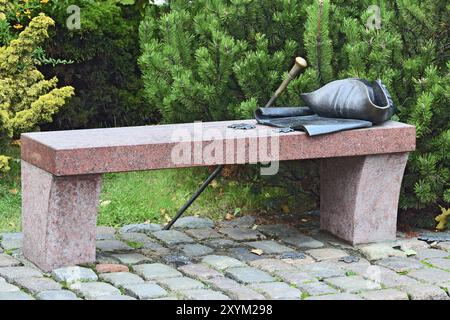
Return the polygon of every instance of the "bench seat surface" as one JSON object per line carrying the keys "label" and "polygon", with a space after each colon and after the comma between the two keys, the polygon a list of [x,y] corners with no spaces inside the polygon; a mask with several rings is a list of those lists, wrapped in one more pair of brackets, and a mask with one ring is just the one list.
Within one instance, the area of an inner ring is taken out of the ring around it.
{"label": "bench seat surface", "polygon": [[[382,125],[363,129],[345,131],[321,136],[310,137],[304,132],[279,133],[269,126],[256,125],[256,129],[244,131],[227,128],[230,124],[243,123],[256,124],[255,120],[235,120],[230,121],[177,124],[150,126],[26,133],[21,136],[23,160],[57,176],[77,175],[184,167],[247,163],[275,160],[295,160],[407,152],[415,150],[415,127],[394,121],[388,121]],[[173,148],[179,144],[184,136],[184,145],[192,147],[191,161],[187,163],[173,163],[171,156]],[[216,146],[222,145],[223,157],[206,157],[200,162],[195,160],[196,147],[205,148],[213,141]],[[271,141],[279,140],[279,152],[258,151],[256,141],[268,140],[269,150]],[[237,149],[245,153],[244,157],[236,157]]]}

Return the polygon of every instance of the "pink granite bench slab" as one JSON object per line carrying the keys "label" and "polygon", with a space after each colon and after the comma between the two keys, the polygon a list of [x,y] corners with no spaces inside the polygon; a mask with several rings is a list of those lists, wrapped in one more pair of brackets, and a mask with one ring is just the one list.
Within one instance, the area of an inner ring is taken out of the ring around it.
{"label": "pink granite bench slab", "polygon": [[[244,131],[227,128],[229,124],[240,123],[257,124],[254,120],[201,123],[203,132],[216,132],[219,138],[198,137],[194,136],[194,124],[184,124],[118,128],[29,133],[22,134],[22,159],[56,176],[61,176],[158,169],[228,164],[251,163],[275,160],[294,160],[408,152],[415,149],[415,127],[398,122],[390,121],[380,126],[364,129],[347,131],[316,137],[308,137],[304,132],[278,133],[271,127],[256,125],[256,129]],[[193,151],[191,161],[179,164],[171,160],[172,148],[181,142],[172,140],[176,132],[193,138],[186,143],[191,144],[194,151],[194,144],[199,143],[205,147],[213,141],[223,143],[223,162],[213,158],[207,158],[195,162]],[[279,153],[269,155],[265,153],[255,154],[256,150],[250,147],[258,140],[279,138]],[[236,154],[238,144],[244,151],[244,156],[239,159]]]}
{"label": "pink granite bench slab", "polygon": [[[321,228],[353,244],[383,241],[395,239],[398,201],[402,179],[409,152],[415,149],[415,127],[392,121],[370,128],[347,131],[311,138],[302,132],[280,133],[269,127],[258,125],[252,130],[244,131],[227,128],[230,124],[240,123],[257,124],[253,120],[188,124],[30,133],[22,134],[22,227],[24,235],[23,252],[28,259],[46,271],[63,266],[95,262],[95,246],[96,218],[101,188],[101,177],[102,173],[229,164],[237,164],[287,160],[320,159],[320,212]],[[180,163],[172,157],[173,151],[180,147],[193,151]],[[202,152],[212,146],[224,157],[207,156]]]}

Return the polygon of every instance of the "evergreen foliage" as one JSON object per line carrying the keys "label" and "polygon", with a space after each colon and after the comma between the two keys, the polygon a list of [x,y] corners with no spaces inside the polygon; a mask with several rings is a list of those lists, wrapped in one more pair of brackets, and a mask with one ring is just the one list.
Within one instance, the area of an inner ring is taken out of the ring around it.
{"label": "evergreen foliage", "polygon": [[[8,45],[0,47],[0,147],[4,147],[12,137],[18,137],[21,132],[35,130],[43,123],[52,121],[54,115],[74,93],[74,89],[69,86],[57,88],[57,77],[46,80],[42,73],[37,69],[33,57],[33,53],[36,49],[48,36],[47,29],[54,24],[53,19],[41,14],[32,19],[28,26],[19,34],[17,39],[11,40]],[[0,0],[0,21],[6,21],[5,13],[7,4],[4,0]],[[8,158],[0,154],[0,171],[8,171]]]}
{"label": "evergreen foliage", "polygon": [[[56,25],[51,37],[44,46],[46,56],[74,63],[61,63],[54,65],[55,59],[41,59],[48,64],[40,67],[43,73],[49,76],[57,76],[60,80],[61,85],[70,85],[76,88],[76,96],[57,114],[53,123],[48,125],[45,129],[68,129],[102,127],[140,125],[152,123],[158,120],[158,112],[143,100],[143,86],[137,60],[139,53],[138,30],[141,14],[138,7],[130,5],[122,5],[119,1],[113,0],[96,1],[88,0],[61,0],[53,1],[46,9],[46,13],[55,19]],[[66,9],[71,5],[80,6],[81,29],[67,29],[66,22],[69,16]]]}
{"label": "evergreen foliage", "polygon": [[[404,180],[400,207],[419,209],[425,207],[437,208],[436,204],[450,203],[450,156],[449,67],[449,23],[448,6],[444,1],[424,0],[378,0],[373,8],[373,1],[366,0],[350,3],[343,0],[310,0],[306,1],[286,0],[253,1],[247,0],[207,0],[185,1],[171,0],[169,6],[149,6],[140,28],[140,39],[142,54],[139,61],[143,75],[147,102],[158,107],[165,122],[186,122],[196,120],[219,120],[251,117],[254,109],[264,104],[282,80],[296,55],[304,55],[311,66],[299,78],[292,82],[288,90],[277,103],[281,105],[302,105],[298,94],[316,89],[330,80],[349,77],[358,77],[370,80],[381,79],[388,87],[398,110],[394,119],[415,125],[417,129],[417,151],[411,154]],[[317,176],[300,178],[316,185]],[[379,18],[380,25],[368,23]],[[315,186],[309,186],[314,195]]]}

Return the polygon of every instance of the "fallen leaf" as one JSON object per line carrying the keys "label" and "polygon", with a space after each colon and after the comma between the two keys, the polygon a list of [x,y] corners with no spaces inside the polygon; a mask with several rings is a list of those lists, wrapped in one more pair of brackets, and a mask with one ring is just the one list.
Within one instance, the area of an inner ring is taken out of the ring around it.
{"label": "fallen leaf", "polygon": [[166,215],[165,213],[164,218],[166,221],[166,222],[170,222],[172,219],[167,213]]}
{"label": "fallen leaf", "polygon": [[100,204],[101,207],[105,207],[109,205],[110,203],[111,205],[111,201],[109,200],[103,200],[105,201],[101,201]]}
{"label": "fallen leaf", "polygon": [[254,224],[256,225],[252,226],[252,230],[256,230],[258,227],[258,225]]}
{"label": "fallen leaf", "polygon": [[302,222],[308,222],[308,219],[301,219]]}
{"label": "fallen leaf", "polygon": [[260,256],[264,253],[263,250],[259,249],[252,249],[251,252],[259,256]]}
{"label": "fallen leaf", "polygon": [[214,189],[218,187],[219,185],[217,181],[215,180],[213,180],[210,184],[213,189],[214,187]]}
{"label": "fallen leaf", "polygon": [[234,216],[232,214],[228,213],[227,213],[225,217],[226,220],[233,220]]}
{"label": "fallen leaf", "polygon": [[283,204],[282,206],[281,204],[281,209],[283,213],[286,213],[284,214],[290,213],[290,210],[287,204]]}
{"label": "fallen leaf", "polygon": [[404,253],[408,256],[412,256],[417,255],[417,252],[411,249],[406,249],[408,250],[404,250]]}
{"label": "fallen leaf", "polygon": [[16,146],[21,146],[21,141],[19,140],[13,140],[11,143],[11,145]]}
{"label": "fallen leaf", "polygon": [[14,195],[16,195],[18,192],[19,191],[15,188],[11,189],[10,188],[9,193],[10,193]]}

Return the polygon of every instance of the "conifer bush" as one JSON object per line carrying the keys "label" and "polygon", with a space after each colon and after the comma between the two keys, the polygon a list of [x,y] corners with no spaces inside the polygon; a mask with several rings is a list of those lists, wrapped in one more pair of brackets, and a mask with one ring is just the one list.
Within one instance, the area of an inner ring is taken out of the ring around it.
{"label": "conifer bush", "polygon": [[[60,85],[69,85],[75,87],[76,94],[55,117],[54,121],[46,126],[46,130],[142,125],[156,122],[159,118],[153,107],[143,99],[143,84],[137,61],[139,54],[138,29],[141,17],[140,9],[129,1],[105,0],[52,0],[51,4],[46,7],[46,14],[52,17],[55,21],[55,27],[51,32],[51,36],[43,46],[47,55],[61,60],[74,61],[70,64],[44,65],[39,68],[45,75],[51,77],[56,76],[60,81]],[[69,16],[66,9],[73,4],[80,8],[80,29],[67,27],[66,22]]]}
{"label": "conifer bush", "polygon": [[[58,79],[54,77],[48,80],[43,75],[36,67],[33,54],[36,49],[48,36],[47,29],[54,24],[53,20],[42,13],[32,19],[16,39],[10,41],[8,45],[0,46],[0,171],[5,171],[9,169],[7,156],[1,155],[3,147],[14,137],[18,137],[21,132],[37,130],[39,125],[51,121],[54,115],[74,93],[74,89],[68,86],[59,88],[57,86]],[[5,13],[8,2],[0,0],[0,20],[5,24],[6,17]]]}
{"label": "conifer bush", "polygon": [[[448,8],[445,1],[425,0],[381,0],[376,2],[380,20],[378,25],[368,23],[374,18],[373,1],[362,0],[351,4],[343,0],[260,0],[207,0],[185,1],[172,0],[168,6],[149,6],[140,27],[141,56],[139,62],[142,71],[147,101],[158,108],[165,122],[183,122],[250,118],[255,108],[264,104],[282,80],[297,55],[305,56],[310,66],[299,78],[292,82],[288,90],[278,101],[278,105],[303,105],[298,94],[316,89],[331,80],[349,77],[358,77],[370,80],[381,79],[389,88],[397,108],[394,119],[415,125],[417,129],[417,151],[411,154],[404,180],[400,205],[403,209],[428,207],[437,211],[437,204],[447,206],[450,201],[450,176],[449,65],[449,23]],[[307,179],[314,184],[318,179]]]}

